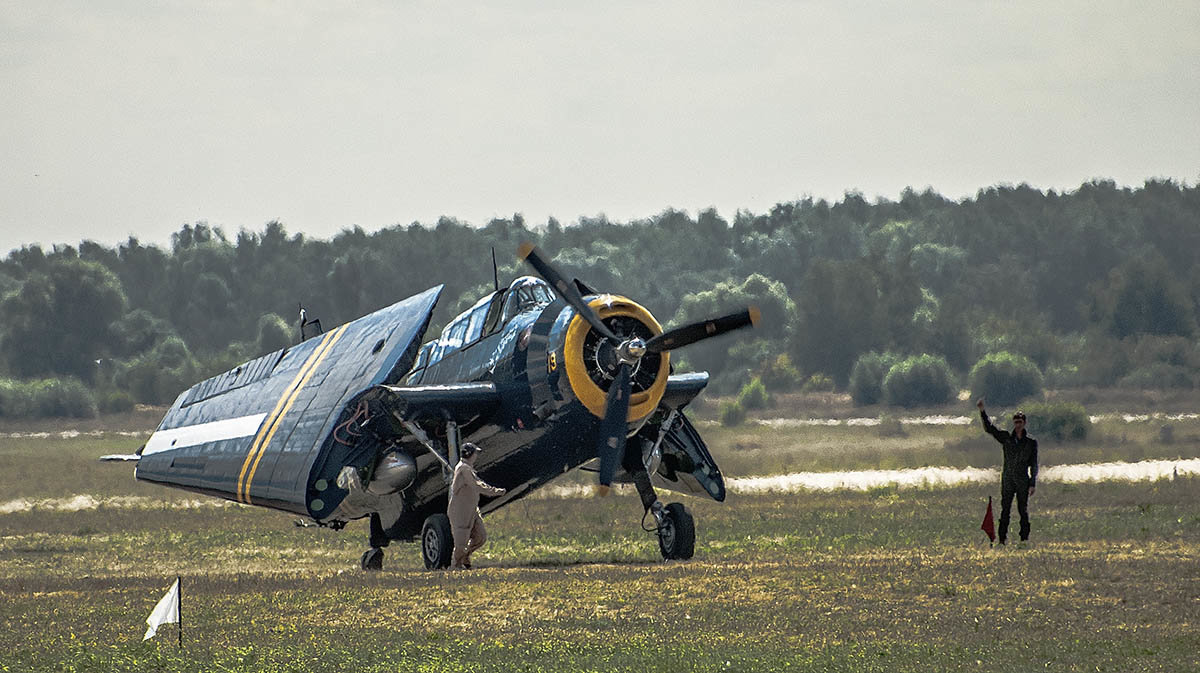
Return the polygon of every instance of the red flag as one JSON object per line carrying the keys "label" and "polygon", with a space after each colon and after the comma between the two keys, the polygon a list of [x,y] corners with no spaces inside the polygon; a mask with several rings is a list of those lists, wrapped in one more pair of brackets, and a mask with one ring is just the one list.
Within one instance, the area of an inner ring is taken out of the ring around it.
{"label": "red flag", "polygon": [[981,529],[987,534],[991,542],[995,542],[995,533],[992,504],[992,499],[990,495],[989,498],[985,516],[981,525]]}

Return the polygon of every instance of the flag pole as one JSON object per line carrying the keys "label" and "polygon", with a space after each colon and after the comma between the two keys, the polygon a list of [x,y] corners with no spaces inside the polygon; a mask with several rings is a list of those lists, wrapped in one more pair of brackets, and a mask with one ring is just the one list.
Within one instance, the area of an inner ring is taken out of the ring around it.
{"label": "flag pole", "polygon": [[177,613],[179,618],[178,621],[178,648],[182,650],[182,587],[181,576],[177,576],[177,581],[179,589],[177,593]]}

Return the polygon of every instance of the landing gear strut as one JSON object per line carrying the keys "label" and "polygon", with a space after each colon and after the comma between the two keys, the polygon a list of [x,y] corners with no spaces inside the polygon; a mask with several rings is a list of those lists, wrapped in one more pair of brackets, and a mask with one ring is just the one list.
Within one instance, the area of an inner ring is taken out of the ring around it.
{"label": "landing gear strut", "polygon": [[368,571],[377,571],[382,570],[382,564],[384,556],[383,547],[389,546],[390,540],[384,532],[379,514],[374,512],[370,516],[370,526],[369,549],[361,556],[360,563],[362,569]]}
{"label": "landing gear strut", "polygon": [[671,503],[665,506],[660,501],[650,481],[649,474],[641,463],[640,456],[632,457],[628,452],[626,458],[625,468],[631,475],[645,510],[653,516],[661,554],[665,560],[677,559],[684,560],[692,558],[694,554],[695,536],[694,518],[682,503]]}

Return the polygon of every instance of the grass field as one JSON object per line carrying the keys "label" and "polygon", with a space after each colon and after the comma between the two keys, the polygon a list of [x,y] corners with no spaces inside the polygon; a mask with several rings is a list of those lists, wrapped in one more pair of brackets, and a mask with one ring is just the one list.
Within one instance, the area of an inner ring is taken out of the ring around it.
{"label": "grass field", "polygon": [[[487,518],[492,542],[477,558],[479,569],[464,573],[424,571],[415,545],[393,544],[380,574],[365,574],[356,568],[367,534],[361,521],[340,532],[295,526],[292,517],[132,481],[131,464],[96,464],[95,455],[128,452],[138,439],[106,437],[0,439],[0,671],[721,671],[1200,671],[1200,480],[1071,485],[1042,483],[1033,501],[1034,543],[1026,548],[989,548],[978,525],[991,487],[733,496],[724,504],[685,498],[699,525],[695,560],[661,563],[654,540],[638,528],[639,506],[631,495],[600,499],[526,499]],[[905,436],[886,437],[872,428],[774,428],[702,429],[727,474],[737,476],[800,470],[999,462],[986,443],[975,446],[979,428],[910,428]],[[1174,443],[1162,446],[1154,424],[1101,424],[1092,444],[1043,448],[1043,463],[1198,455],[1194,421],[1177,424]],[[173,625],[144,644],[145,617],[176,575],[184,576],[184,649],[177,650]]]}

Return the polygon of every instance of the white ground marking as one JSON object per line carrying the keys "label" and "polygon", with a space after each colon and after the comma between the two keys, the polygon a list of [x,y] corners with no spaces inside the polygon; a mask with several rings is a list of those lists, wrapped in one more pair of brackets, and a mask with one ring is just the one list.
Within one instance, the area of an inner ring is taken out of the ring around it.
{"label": "white ground marking", "polygon": [[1135,463],[1117,462],[1050,466],[1040,470],[1039,479],[1067,483],[1106,481],[1152,481],[1162,479],[1172,479],[1176,476],[1200,476],[1200,458],[1175,460],[1148,460]]}
{"label": "white ground marking", "polygon": [[107,436],[138,437],[147,437],[150,431],[104,431],[98,430],[83,432],[76,430],[67,430],[55,432],[16,432],[0,433],[0,438],[13,439],[45,439],[49,438],[72,439],[81,437],[96,438]]}
{"label": "white ground marking", "polygon": [[924,467],[911,469],[826,472],[806,472],[772,476],[729,478],[726,485],[729,492],[743,494],[784,493],[813,490],[825,491],[834,490],[856,490],[860,491],[887,486],[895,486],[903,488],[949,486],[972,482],[995,481],[1000,474],[995,468],[970,468]]}
{"label": "white ground marking", "polygon": [[[845,419],[817,418],[796,418],[752,419],[746,422],[771,427],[795,427],[878,426],[882,422],[880,417],[858,417]],[[1110,413],[1089,416],[1092,423],[1117,420],[1126,423],[1141,423],[1155,421],[1180,421],[1200,419],[1200,414],[1194,413],[1166,414],[1162,413],[1144,414]],[[962,416],[938,415],[930,415],[921,417],[902,417],[898,419],[903,425],[958,426],[970,425],[978,422],[978,415]],[[715,425],[716,421],[706,422]]]}
{"label": "white ground marking", "polygon": [[[808,491],[854,490],[863,491],[881,487],[916,488],[946,487],[969,483],[999,481],[999,468],[922,467],[891,470],[871,470],[828,472],[805,472],[759,477],[734,477],[725,479],[727,491],[736,494],[792,493]],[[1200,476],[1200,459],[1151,460],[1134,463],[1118,462],[1045,466],[1039,471],[1039,482],[1073,483],[1107,481],[1148,481],[1188,476]],[[549,486],[538,491],[534,497],[553,498],[578,498],[591,496],[595,487],[591,485],[564,484]],[[618,492],[632,492],[632,486],[620,485]]]}
{"label": "white ground marking", "polygon": [[167,500],[142,496],[110,496],[98,497],[88,494],[78,494],[60,498],[20,498],[0,503],[0,514],[9,514],[36,511],[71,512],[97,509],[101,507],[119,509],[188,509],[229,506],[236,503],[218,498],[202,498],[183,500]]}
{"label": "white ground marking", "polygon": [[[736,494],[796,493],[804,491],[865,490],[882,487],[915,488],[949,487],[967,483],[990,482],[999,480],[999,470],[995,468],[922,467],[909,469],[826,472],[806,472],[760,477],[734,477],[726,480],[727,491]],[[1200,475],[1200,458],[1176,460],[1148,460],[1135,463],[1119,462],[1046,466],[1039,472],[1039,482],[1074,483],[1108,481],[1148,481]],[[97,497],[86,493],[60,498],[20,498],[0,503],[0,515],[36,511],[69,512],[101,508],[152,509],[188,509],[232,506],[237,503],[217,498],[168,500],[139,496],[119,496]],[[596,487],[590,484],[547,485],[530,496],[539,499],[570,499],[591,497]],[[632,485],[617,484],[614,491],[624,494],[634,493]]]}

